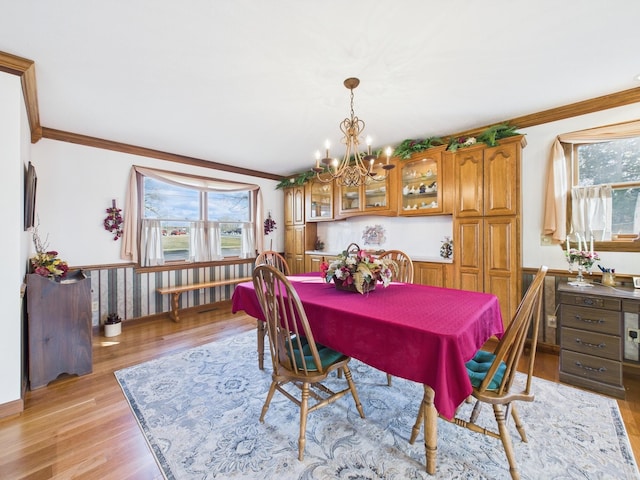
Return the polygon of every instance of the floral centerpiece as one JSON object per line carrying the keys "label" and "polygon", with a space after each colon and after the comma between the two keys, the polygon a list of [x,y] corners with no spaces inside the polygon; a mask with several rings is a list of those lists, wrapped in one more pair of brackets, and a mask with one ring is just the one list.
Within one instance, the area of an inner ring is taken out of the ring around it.
{"label": "floral centerpiece", "polygon": [[348,248],[339,255],[338,258],[330,263],[324,262],[321,265],[322,276],[328,284],[332,279],[338,288],[347,289],[353,289],[362,294],[374,289],[377,282],[381,282],[385,288],[390,284],[392,277],[392,268],[394,261],[387,259],[380,259],[359,248],[356,244],[351,244]]}
{"label": "floral centerpiece", "polygon": [[33,273],[46,277],[51,278],[58,281],[66,276],[69,269],[67,262],[57,258],[59,252],[52,250],[48,250],[48,245],[46,241],[42,241],[39,235],[36,227],[33,234],[33,241],[36,251],[36,255],[30,259]]}
{"label": "floral centerpiece", "polygon": [[577,283],[580,284],[584,283],[583,272],[584,270],[591,274],[591,269],[595,261],[600,260],[597,252],[572,248],[565,251],[565,255],[569,264],[569,271],[572,272],[574,268],[578,271]]}

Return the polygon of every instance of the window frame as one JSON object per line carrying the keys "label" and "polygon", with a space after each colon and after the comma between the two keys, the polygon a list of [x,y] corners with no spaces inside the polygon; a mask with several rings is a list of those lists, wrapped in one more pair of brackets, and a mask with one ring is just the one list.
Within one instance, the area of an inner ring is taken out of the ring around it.
{"label": "window frame", "polygon": [[[255,258],[255,250],[261,250],[263,240],[261,235],[262,197],[259,185],[175,171],[156,169],[142,166],[132,165],[129,176],[125,202],[125,208],[128,214],[124,219],[124,233],[122,238],[120,258],[131,263],[136,271],[145,272],[151,272],[225,265],[235,265],[252,262]],[[197,190],[228,192],[237,192],[244,191],[249,193],[249,213],[250,221],[241,223],[250,225],[250,229],[247,233],[249,242],[249,250],[245,249],[239,256],[227,257],[203,261],[182,260],[170,261],[155,264],[143,265],[141,241],[142,214],[144,210],[144,193],[143,181],[147,176],[182,185],[192,186]]]}
{"label": "window frame", "polygon": [[[606,141],[600,142],[564,143],[563,146],[567,158],[569,158],[569,182],[567,182],[567,232],[571,231],[572,202],[571,193],[572,187],[578,186],[579,176],[578,148],[582,146],[597,143],[606,143]],[[600,241],[594,240],[594,250],[605,252],[640,252],[640,233],[636,234],[626,234],[618,236],[615,240]],[[623,187],[627,188],[634,187],[640,187],[640,181],[634,182],[610,183],[612,189]]]}

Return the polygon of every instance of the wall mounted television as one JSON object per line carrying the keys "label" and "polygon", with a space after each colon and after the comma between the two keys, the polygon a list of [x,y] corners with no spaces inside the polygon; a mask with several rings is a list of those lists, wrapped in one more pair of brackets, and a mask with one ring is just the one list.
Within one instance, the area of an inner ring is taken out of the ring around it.
{"label": "wall mounted television", "polygon": [[29,162],[25,178],[25,185],[24,190],[25,194],[24,211],[24,229],[25,231],[33,227],[35,222],[35,207],[36,199],[37,177],[35,168],[31,162]]}

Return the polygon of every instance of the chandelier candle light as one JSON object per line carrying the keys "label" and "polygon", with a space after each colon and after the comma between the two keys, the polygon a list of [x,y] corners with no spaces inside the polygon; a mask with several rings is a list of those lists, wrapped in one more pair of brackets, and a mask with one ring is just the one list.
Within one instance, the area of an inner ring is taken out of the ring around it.
{"label": "chandelier candle light", "polygon": [[567,283],[573,286],[592,286],[592,283],[584,281],[583,272],[586,270],[590,275],[591,269],[595,261],[600,259],[597,253],[593,249],[593,236],[591,237],[589,250],[587,250],[587,245],[586,238],[583,239],[580,234],[576,233],[577,241],[577,248],[570,248],[569,236],[566,240],[566,257],[569,264],[569,272],[572,272],[574,268],[576,269],[578,274],[576,280]]}
{"label": "chandelier candle light", "polygon": [[353,102],[354,98],[353,91],[360,83],[359,79],[354,77],[345,79],[344,84],[350,91],[350,117],[344,119],[340,124],[340,128],[344,136],[342,140],[346,147],[345,155],[341,160],[330,157],[330,141],[325,141],[325,157],[321,159],[321,153],[316,151],[316,163],[313,169],[318,180],[325,183],[335,180],[342,186],[358,186],[368,183],[372,180],[377,181],[382,181],[386,179],[390,170],[396,166],[388,162],[392,152],[391,146],[385,149],[386,162],[380,165],[384,171],[384,175],[376,175],[373,169],[378,157],[371,152],[371,137],[366,137],[366,154],[361,154],[358,148],[361,142],[360,137],[365,127],[365,122],[354,115]]}

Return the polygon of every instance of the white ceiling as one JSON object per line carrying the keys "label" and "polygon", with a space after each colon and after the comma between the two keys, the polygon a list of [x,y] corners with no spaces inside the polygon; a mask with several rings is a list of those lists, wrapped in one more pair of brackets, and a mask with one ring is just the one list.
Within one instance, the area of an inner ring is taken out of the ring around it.
{"label": "white ceiling", "polygon": [[368,124],[364,133],[373,136],[374,146],[396,145],[405,139],[449,134],[640,86],[634,77],[640,73],[640,2],[636,0],[485,0],[386,0],[182,0],[0,0],[0,50],[35,61],[41,125],[51,128],[275,174],[289,175],[312,167],[315,152],[329,138],[335,146],[340,140],[339,124],[349,113],[349,92],[341,82],[353,75],[362,80],[355,92],[355,113]]}

